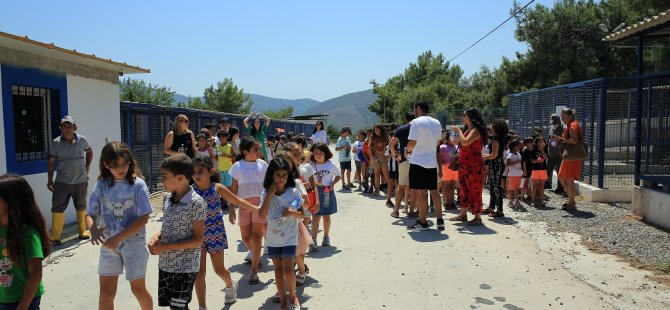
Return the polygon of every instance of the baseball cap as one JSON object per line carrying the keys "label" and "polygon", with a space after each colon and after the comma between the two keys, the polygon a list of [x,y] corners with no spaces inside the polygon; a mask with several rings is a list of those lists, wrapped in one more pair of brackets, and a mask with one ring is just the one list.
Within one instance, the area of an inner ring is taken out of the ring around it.
{"label": "baseball cap", "polygon": [[551,124],[559,124],[561,121],[560,116],[559,118],[558,114],[555,113],[551,115],[550,125]]}
{"label": "baseball cap", "polygon": [[67,115],[65,116],[61,119],[60,125],[61,124],[62,124],[66,122],[68,122],[74,125],[76,124],[74,118],[71,116]]}
{"label": "baseball cap", "polygon": [[229,118],[225,117],[221,119],[219,123],[221,124],[222,123],[230,123],[230,122]]}

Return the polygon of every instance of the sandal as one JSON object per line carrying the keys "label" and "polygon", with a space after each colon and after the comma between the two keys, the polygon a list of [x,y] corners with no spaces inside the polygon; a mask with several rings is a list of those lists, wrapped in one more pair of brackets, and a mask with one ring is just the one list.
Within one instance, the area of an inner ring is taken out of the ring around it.
{"label": "sandal", "polygon": [[[248,284],[253,285],[260,283],[260,279],[259,279],[258,275],[251,275],[249,279]],[[278,295],[277,296],[278,298]]]}
{"label": "sandal", "polygon": [[280,300],[279,292],[277,292],[272,298],[272,302],[275,303],[281,303],[281,298]]}
{"label": "sandal", "polygon": [[450,221],[459,221],[463,222],[467,221],[467,214],[466,216],[462,216],[458,215],[459,216],[455,216],[448,219]]}
{"label": "sandal", "polygon": [[399,216],[399,212],[398,211],[395,211],[391,212],[391,217],[396,218],[400,217]]}
{"label": "sandal", "polygon": [[418,213],[414,211],[410,211],[407,215],[408,218],[416,218],[418,217]]}
{"label": "sandal", "polygon": [[470,226],[478,226],[483,225],[482,220],[477,218],[476,218],[467,222],[467,225]]}
{"label": "sandal", "polygon": [[493,212],[488,214],[489,217],[504,217],[504,214],[500,212]]}
{"label": "sandal", "polygon": [[561,206],[561,210],[577,210],[576,205],[572,205],[568,204],[562,207]]}

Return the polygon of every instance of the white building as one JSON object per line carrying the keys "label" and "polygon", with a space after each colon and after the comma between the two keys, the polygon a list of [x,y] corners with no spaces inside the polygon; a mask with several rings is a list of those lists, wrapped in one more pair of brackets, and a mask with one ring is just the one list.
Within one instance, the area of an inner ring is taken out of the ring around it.
{"label": "white building", "polygon": [[[0,32],[0,130],[0,175],[10,173],[22,175],[28,180],[35,194],[37,202],[49,226],[51,219],[51,193],[47,188],[47,166],[49,142],[60,134],[58,127],[62,116],[71,115],[76,119],[79,133],[85,136],[93,148],[94,156],[90,171],[89,188],[90,193],[99,174],[98,166],[100,152],[106,141],[121,140],[119,92],[119,76],[124,74],[149,73],[149,70],[79,52],[22,37]],[[77,221],[72,201],[66,213],[66,223]]]}

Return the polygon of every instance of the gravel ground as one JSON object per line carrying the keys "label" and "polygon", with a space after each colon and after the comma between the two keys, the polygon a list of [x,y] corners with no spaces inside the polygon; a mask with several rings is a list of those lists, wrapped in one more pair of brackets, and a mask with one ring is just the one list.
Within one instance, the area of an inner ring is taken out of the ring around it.
{"label": "gravel ground", "polygon": [[670,233],[645,223],[632,213],[632,207],[630,203],[597,203],[578,201],[576,212],[560,210],[561,204],[566,200],[561,196],[555,194],[551,191],[544,191],[548,197],[547,208],[537,209],[528,206],[520,211],[506,209],[506,214],[509,221],[520,220],[527,220],[541,222],[546,222],[551,230],[572,232],[580,235],[588,242],[592,243],[604,253],[622,255],[643,264],[657,265],[670,262]]}

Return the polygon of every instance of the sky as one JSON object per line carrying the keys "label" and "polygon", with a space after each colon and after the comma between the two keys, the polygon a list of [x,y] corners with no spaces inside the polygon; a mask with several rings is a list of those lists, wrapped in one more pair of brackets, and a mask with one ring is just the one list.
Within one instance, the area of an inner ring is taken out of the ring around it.
{"label": "sky", "polygon": [[[150,69],[152,73],[128,76],[169,87],[181,95],[201,96],[205,88],[228,77],[248,93],[287,99],[310,98],[321,101],[352,92],[369,89],[371,78],[381,83],[400,73],[422,53],[429,50],[451,59],[507,18],[512,6],[513,0],[412,0],[369,0],[310,1],[306,0],[262,1],[45,1],[23,0],[4,3],[0,15],[0,31],[18,35],[27,35],[32,39],[122,62]],[[514,58],[516,51],[526,51],[526,45],[514,39],[514,19],[464,54],[455,59],[452,64],[461,66],[467,76],[478,71],[481,65],[498,66],[503,56]],[[552,6],[555,0],[536,0],[532,5]],[[523,5],[531,0],[519,0]]]}

